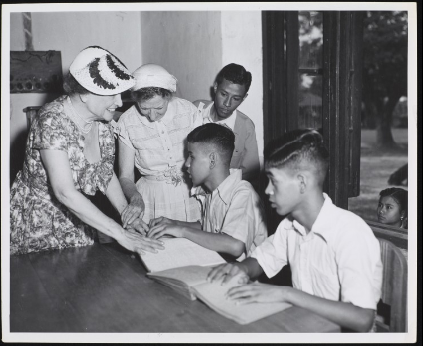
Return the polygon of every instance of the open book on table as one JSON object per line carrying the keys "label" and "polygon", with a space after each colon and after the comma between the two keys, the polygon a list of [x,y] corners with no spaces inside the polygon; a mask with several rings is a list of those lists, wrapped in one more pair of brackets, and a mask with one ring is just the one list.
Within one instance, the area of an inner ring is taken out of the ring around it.
{"label": "open book on table", "polygon": [[163,238],[165,249],[156,254],[148,254],[141,257],[144,264],[149,272],[148,277],[160,283],[173,289],[191,300],[199,299],[220,314],[241,324],[247,324],[281,311],[291,306],[285,303],[255,303],[243,305],[237,305],[233,302],[225,298],[226,291],[237,284],[231,282],[223,287],[220,282],[211,283],[207,282],[207,276],[213,266],[226,262],[216,252],[206,249],[184,238]]}

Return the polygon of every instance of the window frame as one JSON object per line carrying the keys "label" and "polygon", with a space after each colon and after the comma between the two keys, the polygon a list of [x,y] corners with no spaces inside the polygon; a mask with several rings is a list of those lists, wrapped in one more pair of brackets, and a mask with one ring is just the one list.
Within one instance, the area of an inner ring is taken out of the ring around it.
{"label": "window frame", "polygon": [[[359,196],[360,170],[361,123],[361,79],[363,63],[362,57],[363,21],[364,11],[323,11],[323,71],[322,82],[323,86],[322,101],[323,116],[322,123],[322,133],[330,155],[329,169],[324,189],[337,206],[348,209],[348,197]],[[298,90],[288,86],[297,85],[298,71],[298,11],[262,11],[263,30],[264,136],[265,144],[289,131],[298,128]],[[348,88],[340,87],[347,84]]]}

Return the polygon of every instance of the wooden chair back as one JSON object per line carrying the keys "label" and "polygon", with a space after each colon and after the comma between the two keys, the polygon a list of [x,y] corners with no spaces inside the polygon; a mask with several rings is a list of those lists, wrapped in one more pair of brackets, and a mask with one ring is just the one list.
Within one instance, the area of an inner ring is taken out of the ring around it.
{"label": "wooden chair back", "polygon": [[[391,242],[385,239],[379,239],[381,251],[381,257],[383,265],[383,277],[381,301],[378,306],[378,317],[383,317],[375,320],[379,331],[394,332],[407,332],[407,288],[408,266],[406,259],[399,249]],[[388,305],[391,309],[382,309],[384,305]]]}
{"label": "wooden chair back", "polygon": [[31,125],[37,115],[38,111],[40,110],[41,106],[29,106],[31,107],[27,107],[22,111],[26,113],[27,123],[27,131],[29,132]]}

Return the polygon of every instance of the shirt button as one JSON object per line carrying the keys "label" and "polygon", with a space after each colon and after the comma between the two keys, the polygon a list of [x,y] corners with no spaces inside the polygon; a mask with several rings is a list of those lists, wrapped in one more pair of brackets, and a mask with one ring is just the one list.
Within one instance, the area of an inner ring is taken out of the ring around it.
{"label": "shirt button", "polygon": [[160,132],[163,134],[164,134],[164,131]]}

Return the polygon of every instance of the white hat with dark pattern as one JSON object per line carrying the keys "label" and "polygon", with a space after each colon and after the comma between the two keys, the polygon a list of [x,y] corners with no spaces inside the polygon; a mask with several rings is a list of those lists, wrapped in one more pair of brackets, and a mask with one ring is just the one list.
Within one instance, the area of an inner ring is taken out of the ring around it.
{"label": "white hat with dark pattern", "polygon": [[74,60],[70,66],[69,71],[73,77],[77,80],[79,84],[92,93],[100,95],[112,95],[119,94],[129,89],[135,85],[135,80],[124,64],[114,55],[108,51],[98,46],[90,46],[81,51]]}

